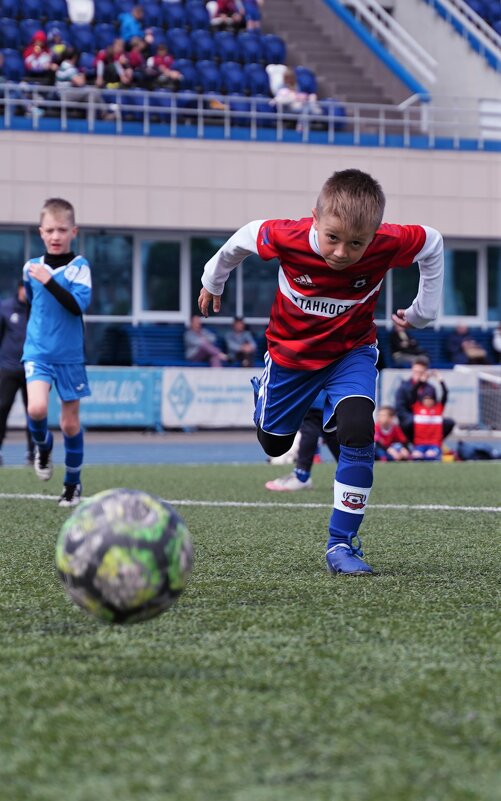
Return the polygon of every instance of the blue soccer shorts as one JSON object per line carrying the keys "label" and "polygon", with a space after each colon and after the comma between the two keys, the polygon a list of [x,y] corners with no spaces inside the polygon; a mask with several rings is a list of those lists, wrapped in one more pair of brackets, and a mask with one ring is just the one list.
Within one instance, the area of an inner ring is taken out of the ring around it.
{"label": "blue soccer shorts", "polygon": [[49,364],[37,361],[26,361],[24,364],[25,374],[27,383],[34,381],[43,381],[51,386],[54,384],[61,400],[67,402],[78,400],[91,395],[84,363],[72,364]]}
{"label": "blue soccer shorts", "polygon": [[273,362],[267,352],[265,356],[265,368],[260,380],[259,392],[253,421],[265,432],[280,436],[287,436],[297,432],[306,413],[313,404],[321,391],[325,390],[325,400],[323,408],[323,428],[327,433],[336,429],[335,416],[336,408],[341,401],[349,397],[367,397],[375,406],[378,371],[376,367],[378,352],[376,345],[366,345],[353,350],[345,356],[322,369],[313,371],[297,370],[281,367]]}

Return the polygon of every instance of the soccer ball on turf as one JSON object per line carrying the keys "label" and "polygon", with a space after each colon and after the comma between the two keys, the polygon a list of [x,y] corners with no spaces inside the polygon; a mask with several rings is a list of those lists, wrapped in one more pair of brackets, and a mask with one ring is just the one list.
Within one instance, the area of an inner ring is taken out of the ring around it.
{"label": "soccer ball on turf", "polygon": [[192,569],[193,551],[190,534],[182,518],[168,503],[143,491],[123,489],[111,489],[99,493],[83,501],[66,521],[60,530],[56,547],[56,565],[59,575],[70,598],[87,612],[104,621],[111,623],[125,623],[142,621],[156,616],[172,605],[185,587]]}

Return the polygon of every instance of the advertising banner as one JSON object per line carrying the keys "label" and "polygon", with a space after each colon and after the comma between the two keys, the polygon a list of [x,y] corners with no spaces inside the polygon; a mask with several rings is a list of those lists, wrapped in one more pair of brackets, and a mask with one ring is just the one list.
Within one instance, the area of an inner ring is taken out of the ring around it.
{"label": "advertising banner", "polygon": [[249,380],[255,375],[260,373],[260,369],[232,368],[164,368],[163,373],[161,413],[161,421],[164,428],[187,428],[191,427],[214,428],[253,428],[253,415],[254,411],[253,390]]}

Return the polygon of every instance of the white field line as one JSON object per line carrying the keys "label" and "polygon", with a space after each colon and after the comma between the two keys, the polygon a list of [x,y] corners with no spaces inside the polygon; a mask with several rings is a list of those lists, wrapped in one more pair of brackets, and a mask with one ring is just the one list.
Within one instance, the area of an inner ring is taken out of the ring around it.
{"label": "white field line", "polygon": [[[213,507],[220,508],[224,507],[247,508],[282,508],[315,509],[332,508],[332,504],[291,502],[256,502],[234,501],[213,501],[178,499],[162,499],[173,506]],[[369,504],[368,510],[411,510],[415,511],[476,512],[501,513],[501,506],[459,506],[436,504],[376,504]],[[53,501],[58,500],[59,496],[42,494],[0,493],[0,499],[12,499]]]}

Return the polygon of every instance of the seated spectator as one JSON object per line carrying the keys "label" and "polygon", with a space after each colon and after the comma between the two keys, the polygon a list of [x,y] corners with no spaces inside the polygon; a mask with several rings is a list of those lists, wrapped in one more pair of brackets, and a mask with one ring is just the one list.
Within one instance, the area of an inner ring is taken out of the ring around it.
{"label": "seated spectator", "polygon": [[442,457],[443,429],[443,413],[448,395],[446,385],[436,373],[436,377],[441,387],[441,398],[438,402],[435,388],[429,384],[420,389],[418,384],[414,386],[411,397],[414,422],[414,431],[412,460],[440,461]]}
{"label": "seated spectator", "polygon": [[146,64],[146,75],[151,85],[155,88],[166,88],[172,91],[178,90],[183,77],[182,73],[172,68],[174,61],[168,50],[167,45],[159,43],[156,53],[148,58]]}
{"label": "seated spectator", "polygon": [[451,361],[455,364],[489,364],[486,350],[469,335],[469,331],[467,325],[459,324],[448,338],[446,347]]}
{"label": "seated spectator", "polygon": [[255,30],[259,31],[261,27],[262,9],[264,4],[264,0],[242,0],[242,3],[244,11],[244,18],[246,30]]}
{"label": "seated spectator", "polygon": [[[299,115],[308,114],[322,114],[322,110],[318,102],[317,94],[308,94],[300,90],[297,81],[295,70],[288,66],[283,73],[283,82],[279,87],[270,103],[283,113]],[[297,130],[301,129],[300,123],[298,123]]]}
{"label": "seated spectator", "polygon": [[[429,379],[434,377],[437,374],[429,371],[429,359],[425,356],[418,356],[412,366],[410,378],[402,381],[396,392],[395,405],[396,412],[399,423],[409,442],[414,443],[414,414],[412,406],[415,401],[420,399],[421,394],[423,390],[431,385]],[[443,440],[451,433],[456,422],[450,418],[443,418]],[[417,399],[414,391],[417,387]]]}
{"label": "seated spectator", "polygon": [[77,65],[78,55],[74,48],[68,47],[65,52],[64,57],[56,72],[56,88],[58,89],[61,99],[71,103],[86,103],[93,102],[95,106],[97,113],[102,119],[114,119],[115,115],[103,102],[100,92],[95,86],[87,86],[86,76],[79,69]]}
{"label": "seated spectator", "polygon": [[44,31],[38,31],[33,34],[31,43],[25,49],[23,53],[24,66],[25,70],[25,79],[31,82],[49,85],[53,83],[53,76],[54,72],[51,54],[47,46],[47,38]]}
{"label": "seated spectator", "polygon": [[116,39],[113,44],[103,50],[99,51],[96,57],[96,85],[100,87],[104,86],[109,89],[118,89],[128,87],[132,84],[133,78],[133,71],[130,67],[125,51],[124,41],[121,39]]}
{"label": "seated spectator", "polygon": [[214,333],[209,330],[203,330],[203,318],[198,315],[194,315],[191,320],[190,327],[186,330],[184,338],[185,350],[185,356],[188,361],[208,362],[211,367],[221,367],[222,363],[228,360],[228,356],[217,347],[217,339]]}
{"label": "seated spectator", "polygon": [[396,365],[401,366],[411,366],[418,355],[425,355],[425,352],[415,339],[411,337],[407,331],[399,326],[395,325],[390,335],[390,346],[393,360]]}
{"label": "seated spectator", "polygon": [[140,37],[133,37],[130,41],[125,54],[127,59],[129,68],[132,70],[133,76],[133,83],[137,86],[143,86],[146,79],[146,59],[144,54],[147,49],[146,41]]}
{"label": "seated spectator", "polygon": [[375,428],[375,459],[378,461],[407,461],[411,456],[408,439],[402,430],[395,417],[395,410],[390,406],[381,406],[377,413]]}
{"label": "seated spectator", "polygon": [[243,317],[235,317],[233,322],[231,331],[227,332],[225,336],[225,341],[227,353],[230,362],[238,364],[244,367],[252,367],[254,364],[255,355],[257,347],[256,342],[252,334],[247,328]]}
{"label": "seated spectator", "polygon": [[495,356],[497,363],[501,365],[501,321],[493,332],[492,339],[492,346]]}
{"label": "seated spectator", "polygon": [[144,15],[144,11],[141,5],[136,5],[129,11],[120,13],[118,17],[119,25],[119,36],[127,43],[134,37],[144,38],[143,21]]}
{"label": "seated spectator", "polygon": [[209,12],[211,25],[218,30],[237,30],[245,26],[244,13],[244,9],[242,4],[236,0],[214,0],[213,2],[209,2],[206,6]]}
{"label": "seated spectator", "polygon": [[48,38],[49,51],[51,55],[51,59],[53,64],[59,65],[63,59],[66,49],[69,45],[69,42],[63,42],[61,31],[57,28],[53,28],[50,32]]}

